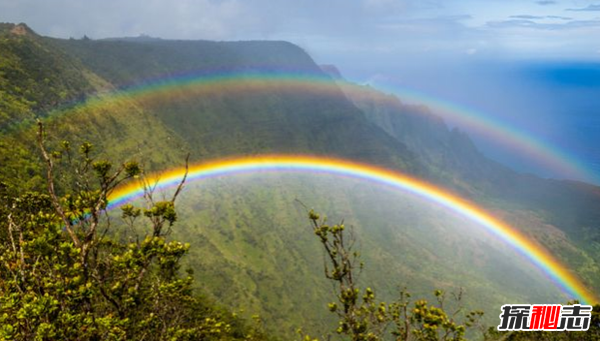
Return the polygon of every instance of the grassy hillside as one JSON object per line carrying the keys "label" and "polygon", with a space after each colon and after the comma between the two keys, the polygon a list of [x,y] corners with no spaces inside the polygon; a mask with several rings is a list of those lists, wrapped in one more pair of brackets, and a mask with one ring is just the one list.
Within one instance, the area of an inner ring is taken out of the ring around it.
{"label": "grassy hillside", "polygon": [[[313,330],[324,330],[331,325],[333,316],[326,310],[326,305],[331,298],[332,288],[323,278],[323,257],[306,221],[306,210],[297,200],[329,214],[328,218],[333,223],[343,220],[355,233],[366,267],[361,280],[376,289],[381,298],[393,299],[404,285],[418,297],[428,297],[436,287],[452,292],[464,289],[464,304],[471,309],[477,307],[493,312],[485,319],[491,325],[496,319],[493,308],[506,301],[548,301],[562,296],[538,271],[533,269],[512,250],[482,231],[479,226],[411,196],[379,186],[354,180],[345,180],[326,175],[303,175],[288,173],[277,175],[244,175],[189,184],[181,200],[180,209],[182,225],[173,231],[173,237],[191,242],[191,256],[188,260],[197,277],[219,300],[237,308],[261,312],[272,328],[285,330],[289,335],[300,326]],[[549,233],[561,242],[560,231],[553,229]],[[533,223],[528,214],[522,214],[522,222]],[[531,228],[539,231],[545,227],[537,221]],[[504,275],[508,270],[512,274],[508,279]]]}
{"label": "grassy hillside", "polygon": [[[46,39],[38,36],[23,25],[4,25],[0,33],[0,96],[0,159],[3,165],[0,172],[4,181],[30,188],[39,186],[39,154],[35,146],[35,119],[40,118],[48,125],[50,144],[66,139],[74,142],[91,141],[112,157],[137,159],[144,162],[148,169],[158,170],[168,164],[182,164],[187,149],[185,143],[153,116],[145,112],[142,106],[133,100],[121,97],[117,100],[103,93],[114,87],[108,82],[84,67],[78,59],[69,56],[62,50],[48,44]],[[88,100],[99,104],[86,106]]]}

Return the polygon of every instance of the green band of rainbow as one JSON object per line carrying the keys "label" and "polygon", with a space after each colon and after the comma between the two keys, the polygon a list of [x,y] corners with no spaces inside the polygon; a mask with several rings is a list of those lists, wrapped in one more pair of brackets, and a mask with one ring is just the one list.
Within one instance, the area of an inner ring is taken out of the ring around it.
{"label": "green band of rainbow", "polygon": [[[284,156],[270,155],[266,156],[247,157],[203,163],[191,166],[188,175],[188,181],[197,181],[214,177],[248,173],[280,171],[295,171],[311,173],[323,173],[354,178],[381,184],[413,194],[446,208],[476,223],[523,255],[546,274],[559,288],[572,298],[587,304],[600,302],[595,294],[590,291],[562,264],[540,245],[529,239],[516,229],[493,217],[483,209],[441,189],[432,185],[397,172],[364,164],[344,160],[307,156]],[[144,190],[140,183],[133,182],[114,191],[109,200],[109,208],[115,208],[130,200],[141,196]],[[184,175],[186,169],[178,168],[148,178],[149,183],[156,183],[158,189],[166,188],[178,184]]]}

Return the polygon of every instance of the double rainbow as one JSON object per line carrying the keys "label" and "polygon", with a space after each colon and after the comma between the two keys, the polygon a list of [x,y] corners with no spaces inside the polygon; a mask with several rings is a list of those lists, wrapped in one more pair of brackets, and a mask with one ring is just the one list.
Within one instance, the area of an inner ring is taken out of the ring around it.
{"label": "double rainbow", "polygon": [[[476,223],[524,256],[551,279],[553,283],[569,296],[584,303],[596,303],[600,301],[596,295],[587,289],[569,270],[542,247],[525,236],[516,229],[493,217],[483,209],[440,188],[397,172],[372,166],[344,160],[306,156],[284,156],[270,155],[220,160],[194,165],[189,168],[188,181],[198,181],[211,178],[246,173],[275,172],[292,172],[323,173],[369,181],[413,194],[447,209]],[[109,208],[115,208],[131,200],[142,196],[144,190],[140,183],[133,182],[114,191],[109,198]],[[147,180],[151,183],[157,183],[157,189],[162,189],[177,185],[185,175],[185,169],[179,168],[151,176]]]}

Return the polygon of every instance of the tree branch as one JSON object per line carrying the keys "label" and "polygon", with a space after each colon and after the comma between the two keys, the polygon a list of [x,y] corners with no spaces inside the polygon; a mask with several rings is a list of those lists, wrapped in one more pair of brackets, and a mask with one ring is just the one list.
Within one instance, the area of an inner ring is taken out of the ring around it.
{"label": "tree branch", "polygon": [[68,218],[61,205],[55,190],[53,169],[54,165],[44,145],[44,130],[42,122],[38,119],[38,145],[42,153],[43,158],[47,166],[46,178],[49,192],[53,206],[63,222],[64,226],[76,247],[81,247],[81,243],[75,232],[72,228],[72,222]]}

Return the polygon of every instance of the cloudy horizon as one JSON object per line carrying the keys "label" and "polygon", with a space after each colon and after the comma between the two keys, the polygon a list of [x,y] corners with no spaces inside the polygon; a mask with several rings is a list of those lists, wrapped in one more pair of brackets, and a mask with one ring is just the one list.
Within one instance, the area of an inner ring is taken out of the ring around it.
{"label": "cloudy horizon", "polygon": [[24,22],[40,34],[63,38],[88,36],[92,38],[101,38],[146,35],[168,39],[249,40],[259,39],[288,40],[329,61],[345,54],[375,54],[384,57],[400,53],[415,57],[434,53],[456,58],[468,58],[476,55],[521,58],[566,58],[592,60],[600,60],[600,43],[593,38],[600,34],[600,2],[589,1],[459,0],[444,1],[438,0],[332,0],[325,2],[309,1],[305,2],[252,0],[210,0],[152,1],[130,0],[83,1],[59,0],[54,1],[26,0],[18,1],[0,0],[0,20],[7,22]]}

